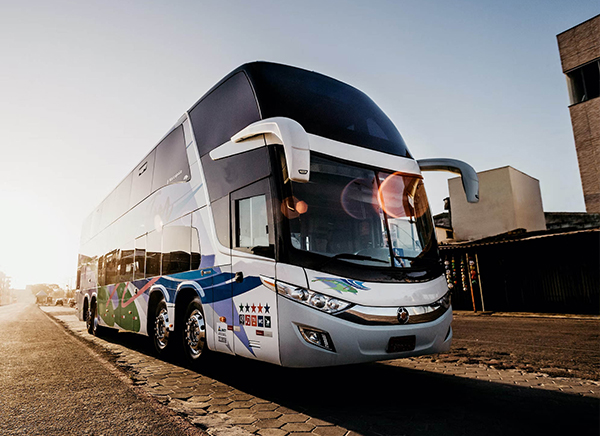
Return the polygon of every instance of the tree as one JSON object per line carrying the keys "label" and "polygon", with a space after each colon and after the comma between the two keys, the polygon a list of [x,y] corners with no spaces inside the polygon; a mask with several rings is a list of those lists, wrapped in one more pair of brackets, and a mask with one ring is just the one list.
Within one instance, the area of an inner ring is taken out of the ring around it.
{"label": "tree", "polygon": [[10,278],[4,273],[0,270],[0,304],[6,304],[10,303],[11,298],[10,289],[11,284],[10,283]]}

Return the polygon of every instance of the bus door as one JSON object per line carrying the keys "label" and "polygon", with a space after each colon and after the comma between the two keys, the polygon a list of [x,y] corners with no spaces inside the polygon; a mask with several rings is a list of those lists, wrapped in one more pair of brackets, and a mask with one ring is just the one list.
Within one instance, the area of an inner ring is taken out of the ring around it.
{"label": "bus door", "polygon": [[275,235],[269,178],[266,178],[231,193],[230,200],[232,262],[231,262],[233,278],[232,287],[232,324],[228,323],[228,328],[233,330],[235,354],[279,364],[277,325],[276,293],[262,284],[261,276],[275,278],[275,264],[274,257]]}

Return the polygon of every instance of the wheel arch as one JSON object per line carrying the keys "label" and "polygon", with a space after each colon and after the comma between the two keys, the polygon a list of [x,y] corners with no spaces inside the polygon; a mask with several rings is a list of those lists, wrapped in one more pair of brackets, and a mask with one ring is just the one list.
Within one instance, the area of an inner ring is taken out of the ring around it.
{"label": "wheel arch", "polygon": [[189,303],[197,297],[202,301],[202,299],[205,295],[204,291],[200,285],[195,282],[189,281],[187,282],[183,282],[178,286],[175,298],[175,328],[179,328],[179,320],[183,319],[186,310]]}
{"label": "wheel arch", "polygon": [[169,296],[167,291],[165,287],[161,285],[155,285],[150,288],[149,294],[147,316],[147,328],[146,328],[148,336],[152,336],[153,328],[153,320],[157,305],[163,300],[167,303],[169,303]]}

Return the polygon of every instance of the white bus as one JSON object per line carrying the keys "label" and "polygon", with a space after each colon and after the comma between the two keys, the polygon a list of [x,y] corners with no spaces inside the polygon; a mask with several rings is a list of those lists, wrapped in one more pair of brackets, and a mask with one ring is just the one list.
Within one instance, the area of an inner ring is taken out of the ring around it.
{"label": "white bus", "polygon": [[452,339],[450,294],[438,252],[433,223],[420,172],[427,170],[446,170],[461,173],[468,201],[477,201],[478,183],[474,170],[463,162],[446,159],[414,160],[394,124],[368,96],[347,84],[317,73],[275,63],[255,62],[238,67],[203,96],[96,209],[83,224],[78,271],[78,314],[93,335],[106,327],[135,332],[151,337],[158,355],[168,354],[173,346],[183,352],[190,364],[197,364],[208,349],[291,367],[312,367],[358,363],[448,351]]}

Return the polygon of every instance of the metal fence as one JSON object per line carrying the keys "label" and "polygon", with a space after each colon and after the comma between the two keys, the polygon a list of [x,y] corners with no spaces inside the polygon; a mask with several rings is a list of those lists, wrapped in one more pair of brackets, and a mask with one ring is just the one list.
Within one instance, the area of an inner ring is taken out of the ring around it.
{"label": "metal fence", "polygon": [[458,310],[553,313],[600,314],[600,229],[529,237],[514,240],[469,243],[439,247],[446,264],[449,280],[453,285],[453,307]]}

